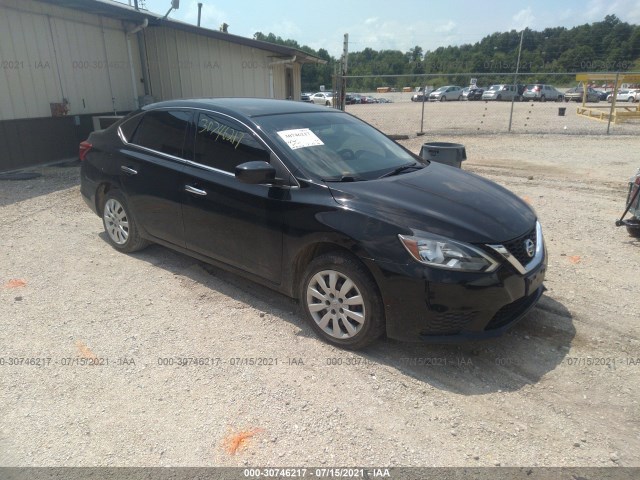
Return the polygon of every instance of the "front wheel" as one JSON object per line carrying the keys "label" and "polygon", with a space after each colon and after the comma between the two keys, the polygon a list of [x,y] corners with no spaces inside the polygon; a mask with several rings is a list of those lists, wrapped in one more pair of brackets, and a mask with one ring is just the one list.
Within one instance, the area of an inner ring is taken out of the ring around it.
{"label": "front wheel", "polygon": [[545,96],[541,96],[540,101],[542,102],[546,102],[546,98]]}
{"label": "front wheel", "polygon": [[440,101],[443,102],[447,101],[446,100],[446,98],[444,95],[440,97]]}
{"label": "front wheel", "polygon": [[122,252],[127,253],[135,252],[144,248],[148,245],[148,241],[140,237],[137,225],[129,210],[127,202],[124,196],[117,190],[111,190],[106,195],[104,201],[102,210],[103,212],[102,216],[104,228],[110,244],[116,249]]}
{"label": "front wheel", "polygon": [[338,347],[353,350],[362,348],[372,343],[383,334],[385,326],[384,312],[381,297],[377,287],[367,270],[356,258],[337,252],[320,255],[310,263],[305,272],[299,294],[300,303],[312,328],[322,339]]}

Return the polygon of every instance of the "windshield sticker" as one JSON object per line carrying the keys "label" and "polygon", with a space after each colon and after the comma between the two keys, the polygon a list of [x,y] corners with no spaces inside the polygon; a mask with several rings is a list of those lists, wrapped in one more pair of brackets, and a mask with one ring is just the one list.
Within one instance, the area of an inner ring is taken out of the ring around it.
{"label": "windshield sticker", "polygon": [[292,150],[314,146],[325,145],[310,129],[306,128],[304,129],[297,129],[281,131],[277,132],[279,136],[283,139]]}

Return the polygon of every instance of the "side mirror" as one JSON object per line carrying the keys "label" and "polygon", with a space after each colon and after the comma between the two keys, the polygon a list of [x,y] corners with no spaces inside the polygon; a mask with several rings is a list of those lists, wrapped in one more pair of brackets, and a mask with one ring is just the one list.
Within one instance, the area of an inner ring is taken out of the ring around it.
{"label": "side mirror", "polygon": [[236,166],[235,171],[235,178],[242,183],[253,184],[273,184],[276,176],[276,170],[272,165],[264,161],[250,161]]}

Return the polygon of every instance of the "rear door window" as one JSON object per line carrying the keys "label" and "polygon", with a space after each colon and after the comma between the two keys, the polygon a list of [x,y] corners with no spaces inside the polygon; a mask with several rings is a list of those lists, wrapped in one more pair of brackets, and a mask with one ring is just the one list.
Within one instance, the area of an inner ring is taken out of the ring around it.
{"label": "rear door window", "polygon": [[192,116],[191,112],[179,110],[167,110],[165,111],[152,111],[145,114],[136,130],[131,143],[159,152],[177,157],[184,158],[183,152],[189,124]]}

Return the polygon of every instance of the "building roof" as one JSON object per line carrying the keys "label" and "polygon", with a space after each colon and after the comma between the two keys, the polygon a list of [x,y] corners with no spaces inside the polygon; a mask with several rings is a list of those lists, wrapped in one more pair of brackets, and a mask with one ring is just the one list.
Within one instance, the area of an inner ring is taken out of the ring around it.
{"label": "building roof", "polygon": [[141,23],[147,18],[150,27],[156,27],[160,26],[188,32],[212,38],[272,52],[284,58],[294,58],[297,63],[326,63],[326,60],[294,48],[262,41],[196,26],[183,22],[163,17],[163,15],[154,13],[147,10],[137,10],[131,6],[111,0],[37,0],[39,1],[84,12],[126,21]]}

